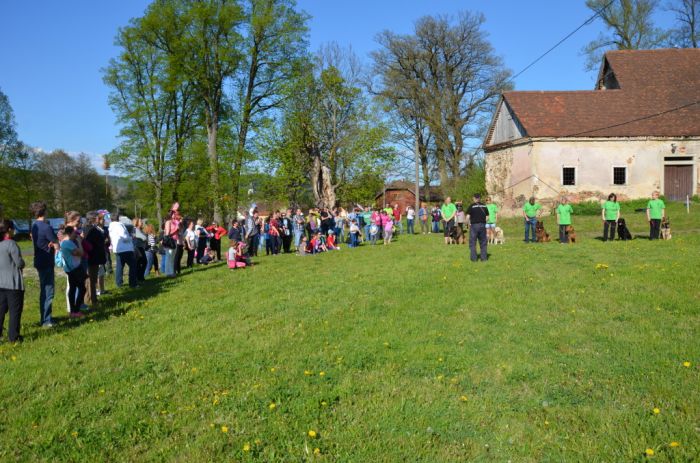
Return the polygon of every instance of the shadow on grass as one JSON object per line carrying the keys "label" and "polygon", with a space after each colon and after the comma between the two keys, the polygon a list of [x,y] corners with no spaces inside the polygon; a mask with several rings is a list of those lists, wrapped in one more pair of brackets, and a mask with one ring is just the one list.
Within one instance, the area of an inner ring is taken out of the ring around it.
{"label": "shadow on grass", "polygon": [[[43,329],[39,327],[24,336],[24,342],[58,334],[81,326],[86,323],[105,321],[113,317],[119,317],[125,315],[130,311],[136,308],[133,303],[146,301],[172,289],[177,285],[182,284],[194,274],[225,266],[225,263],[217,262],[205,266],[201,265],[190,269],[183,269],[180,275],[175,277],[153,277],[142,282],[135,288],[124,287],[115,289],[107,295],[100,298],[99,306],[95,309],[88,311],[86,316],[78,319],[70,319],[68,315],[53,316],[54,322],[54,329]],[[57,292],[56,295],[60,297],[64,292]],[[58,299],[54,297],[54,304]]]}

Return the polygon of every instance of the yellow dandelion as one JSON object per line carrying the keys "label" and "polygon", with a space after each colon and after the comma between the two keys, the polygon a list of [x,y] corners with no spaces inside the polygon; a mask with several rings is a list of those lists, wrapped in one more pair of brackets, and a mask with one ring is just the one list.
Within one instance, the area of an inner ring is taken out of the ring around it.
{"label": "yellow dandelion", "polygon": [[313,372],[310,370],[305,370],[304,373],[304,375],[309,376],[313,375]]}
{"label": "yellow dandelion", "polygon": [[321,452],[319,448],[314,448],[313,452],[315,456],[316,455],[320,455]]}
{"label": "yellow dandelion", "polygon": [[673,448],[681,446],[680,445],[680,443],[676,441],[673,441],[668,445]]}
{"label": "yellow dandelion", "polygon": [[468,400],[468,397],[466,395],[462,395],[461,397],[460,395],[460,401],[465,402],[469,401]]}
{"label": "yellow dandelion", "polygon": [[327,402],[325,401],[321,401],[321,406],[325,406],[323,407],[327,406]]}
{"label": "yellow dandelion", "polygon": [[444,379],[444,375],[440,374],[442,375],[438,375],[437,377],[437,381],[438,379],[439,381],[443,379]]}
{"label": "yellow dandelion", "polygon": [[319,371],[319,376],[320,376],[322,377],[326,375],[327,374],[323,371],[321,371],[320,373]]}
{"label": "yellow dandelion", "polygon": [[317,432],[314,430],[309,430],[308,432],[308,436],[311,438],[316,438],[317,436]]}
{"label": "yellow dandelion", "polygon": [[16,361],[17,359],[15,355],[12,355],[11,357],[11,361]]}
{"label": "yellow dandelion", "polygon": [[271,369],[270,367],[270,372],[274,373],[276,370],[275,366],[274,368],[273,366]]}
{"label": "yellow dandelion", "polygon": [[438,360],[438,362],[443,362],[444,359],[441,357],[439,357]]}
{"label": "yellow dandelion", "polygon": [[73,431],[71,434],[71,435],[73,438],[77,438],[78,437],[78,433],[77,431]]}
{"label": "yellow dandelion", "polygon": [[660,414],[660,409],[655,407],[654,409],[653,407],[653,413],[656,415]]}
{"label": "yellow dandelion", "polygon": [[221,432],[224,433],[228,433],[228,429],[229,430],[227,426],[221,426]]}
{"label": "yellow dandelion", "polygon": [[100,389],[99,392],[99,394],[103,394],[105,393],[105,389]]}
{"label": "yellow dandelion", "polygon": [[199,370],[195,367],[193,367],[191,370],[192,373],[195,373]]}
{"label": "yellow dandelion", "polygon": [[653,456],[655,453],[653,449],[651,448],[647,448],[645,451],[645,455],[648,456]]}
{"label": "yellow dandelion", "polygon": [[[684,367],[689,368],[691,366],[691,362],[687,361],[684,361],[683,364]],[[13,359],[14,361],[14,357],[13,355]]]}
{"label": "yellow dandelion", "polygon": [[545,420],[544,422],[545,426],[548,426],[550,424],[548,420]]}
{"label": "yellow dandelion", "polygon": [[385,342],[382,344],[386,347],[389,347],[390,343],[389,345],[389,342]]}
{"label": "yellow dandelion", "polygon": [[271,402],[268,407],[269,407],[270,410],[274,410],[276,407],[277,406],[275,402]]}
{"label": "yellow dandelion", "polygon": [[249,452],[251,448],[250,444],[247,442],[243,444],[242,450],[245,452]]}
{"label": "yellow dandelion", "polygon": [[214,423],[210,423],[209,426],[211,426],[209,427],[213,429],[215,426],[215,424]]}

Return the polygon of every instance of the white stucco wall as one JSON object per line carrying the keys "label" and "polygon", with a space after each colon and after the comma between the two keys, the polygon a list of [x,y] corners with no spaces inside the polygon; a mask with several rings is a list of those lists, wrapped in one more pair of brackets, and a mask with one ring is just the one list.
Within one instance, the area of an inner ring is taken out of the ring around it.
{"label": "white stucco wall", "polygon": [[[629,138],[611,139],[533,139],[530,144],[507,147],[486,154],[486,185],[489,192],[502,206],[504,215],[518,213],[524,199],[533,195],[545,204],[565,195],[575,202],[602,198],[614,191],[620,200],[647,197],[655,190],[664,191],[664,167],[666,157],[692,156],[694,160],[681,162],[694,164],[694,193],[700,193],[700,137],[690,139]],[[576,186],[562,186],[562,170],[563,166],[576,168]],[[613,166],[627,167],[627,185],[613,185]],[[517,184],[517,182],[531,175],[530,180]],[[675,154],[671,149],[675,144]]]}

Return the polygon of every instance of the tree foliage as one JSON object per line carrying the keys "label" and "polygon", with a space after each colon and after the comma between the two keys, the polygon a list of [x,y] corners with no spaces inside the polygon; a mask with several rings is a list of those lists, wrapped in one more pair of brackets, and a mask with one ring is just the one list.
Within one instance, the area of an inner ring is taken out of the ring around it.
{"label": "tree foliage", "polygon": [[275,150],[280,162],[279,174],[285,174],[291,191],[298,193],[302,178],[309,182],[315,204],[320,207],[334,207],[336,202],[347,203],[351,198],[352,180],[366,175],[380,175],[393,158],[394,150],[388,145],[389,129],[375,117],[366,95],[360,86],[360,63],[350,49],[343,49],[336,44],[331,44],[322,48],[314,59],[307,67],[307,71],[295,82],[285,106],[279,147]]}
{"label": "tree foliage", "polygon": [[652,16],[658,7],[658,0],[616,0],[610,4],[610,0],[586,0],[587,7],[593,11],[598,12],[606,27],[606,32],[601,34],[584,48],[584,52],[587,57],[586,69],[595,70],[600,64],[603,54],[610,49],[622,50],[630,50],[658,48],[664,44],[668,35],[665,31],[655,26]]}

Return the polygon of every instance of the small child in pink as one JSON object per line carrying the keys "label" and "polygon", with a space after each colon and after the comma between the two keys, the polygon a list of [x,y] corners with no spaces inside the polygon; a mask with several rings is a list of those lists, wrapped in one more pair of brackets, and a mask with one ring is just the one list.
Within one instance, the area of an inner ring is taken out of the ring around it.
{"label": "small child in pink", "polygon": [[393,232],[393,221],[390,216],[387,215],[384,219],[385,220],[384,225],[384,245],[390,244],[392,238]]}

